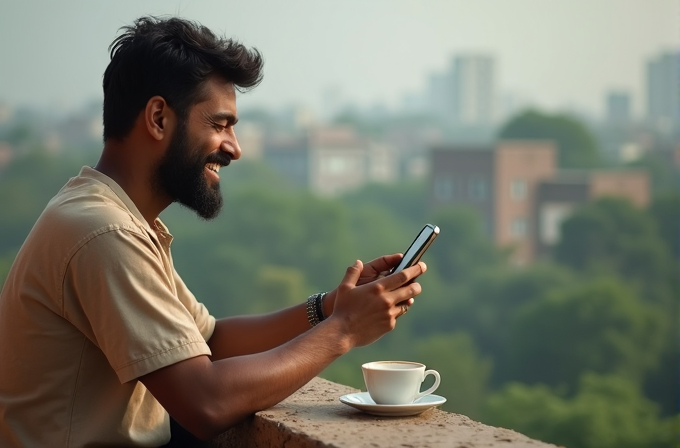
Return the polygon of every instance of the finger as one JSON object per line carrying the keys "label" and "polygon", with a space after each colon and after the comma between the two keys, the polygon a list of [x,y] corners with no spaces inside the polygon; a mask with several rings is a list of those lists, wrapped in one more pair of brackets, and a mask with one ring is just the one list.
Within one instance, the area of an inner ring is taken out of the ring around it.
{"label": "finger", "polygon": [[400,252],[395,254],[385,255],[381,257],[375,259],[367,263],[366,267],[372,268],[376,273],[380,273],[384,271],[387,271],[397,264],[403,256]]}
{"label": "finger", "polygon": [[413,266],[379,280],[387,290],[394,290],[410,282],[427,271],[427,266],[422,261]]}
{"label": "finger", "polygon": [[388,298],[394,306],[405,304],[410,306],[413,302],[413,298],[417,296],[422,292],[422,288],[420,284],[416,282],[412,282],[397,289],[391,292]]}
{"label": "finger", "polygon": [[360,260],[356,260],[352,266],[348,267],[341,283],[351,287],[355,287],[360,277],[361,273],[363,269],[363,264]]}
{"label": "finger", "polygon": [[397,318],[400,317],[408,312],[410,308],[410,306],[413,302],[413,298],[408,300],[397,304],[397,308],[399,309],[398,313],[396,316]]}
{"label": "finger", "polygon": [[397,303],[398,306],[404,305],[409,306],[413,305],[415,301],[413,297],[410,298],[404,301]]}

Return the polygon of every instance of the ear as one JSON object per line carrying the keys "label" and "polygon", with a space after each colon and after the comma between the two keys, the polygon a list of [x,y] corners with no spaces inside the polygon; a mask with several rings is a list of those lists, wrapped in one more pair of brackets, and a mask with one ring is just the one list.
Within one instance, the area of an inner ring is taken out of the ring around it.
{"label": "ear", "polygon": [[159,96],[153,96],[147,103],[144,112],[144,122],[149,135],[154,139],[158,141],[168,138],[172,135],[172,128],[175,121],[173,112],[163,97]]}

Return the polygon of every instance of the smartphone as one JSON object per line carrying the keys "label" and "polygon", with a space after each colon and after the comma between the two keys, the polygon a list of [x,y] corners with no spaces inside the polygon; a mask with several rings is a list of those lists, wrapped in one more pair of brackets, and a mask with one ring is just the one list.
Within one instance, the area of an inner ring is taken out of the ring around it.
{"label": "smartphone", "polygon": [[440,232],[440,230],[438,226],[431,224],[426,224],[406,251],[400,263],[391,270],[390,274],[398,272],[414,265],[420,260],[422,256]]}

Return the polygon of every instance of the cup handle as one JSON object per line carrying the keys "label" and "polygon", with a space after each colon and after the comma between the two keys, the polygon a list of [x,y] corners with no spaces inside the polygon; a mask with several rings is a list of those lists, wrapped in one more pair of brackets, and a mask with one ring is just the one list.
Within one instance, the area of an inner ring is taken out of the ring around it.
{"label": "cup handle", "polygon": [[435,381],[433,385],[428,389],[417,394],[413,401],[415,401],[424,396],[433,393],[438,387],[440,383],[440,374],[435,370],[428,370],[424,372],[423,382],[428,375],[432,375],[435,377]]}

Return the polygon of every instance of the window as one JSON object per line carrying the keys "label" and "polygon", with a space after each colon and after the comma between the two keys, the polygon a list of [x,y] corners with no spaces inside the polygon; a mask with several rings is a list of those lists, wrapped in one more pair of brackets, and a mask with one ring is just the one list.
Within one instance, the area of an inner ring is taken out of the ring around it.
{"label": "window", "polygon": [[525,218],[514,218],[511,224],[511,234],[518,238],[524,238],[527,233],[527,223]]}
{"label": "window", "polygon": [[540,211],[540,240],[542,244],[550,245],[558,243],[560,241],[561,225],[566,218],[570,215],[575,205],[568,203],[561,203],[553,202],[542,204]]}
{"label": "window", "polygon": [[437,200],[441,201],[445,201],[450,200],[453,196],[454,191],[453,184],[453,180],[449,177],[437,177],[434,181],[434,195]]}
{"label": "window", "polygon": [[486,199],[488,195],[488,189],[489,189],[487,181],[482,177],[478,176],[470,179],[468,184],[469,196],[472,200],[482,201]]}
{"label": "window", "polygon": [[525,199],[527,194],[527,186],[526,182],[522,179],[516,179],[511,182],[510,189],[510,194],[512,199],[516,201],[521,201]]}

